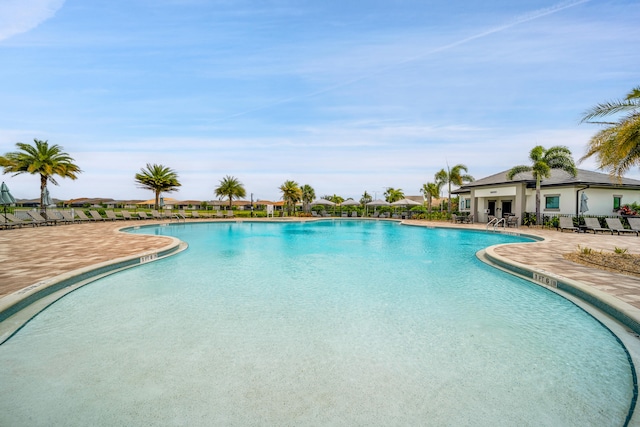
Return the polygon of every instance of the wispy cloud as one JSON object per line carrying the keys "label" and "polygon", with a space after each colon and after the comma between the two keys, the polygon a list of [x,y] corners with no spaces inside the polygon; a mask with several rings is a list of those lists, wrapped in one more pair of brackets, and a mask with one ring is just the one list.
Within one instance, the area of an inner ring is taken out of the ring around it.
{"label": "wispy cloud", "polygon": [[5,0],[0,3],[0,42],[18,34],[28,32],[54,16],[57,11],[63,6],[65,0]]}

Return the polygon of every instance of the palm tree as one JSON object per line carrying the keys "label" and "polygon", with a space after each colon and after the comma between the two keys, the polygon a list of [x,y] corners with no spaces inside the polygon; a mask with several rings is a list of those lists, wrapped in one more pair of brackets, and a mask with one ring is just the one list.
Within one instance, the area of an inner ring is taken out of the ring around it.
{"label": "palm tree", "polygon": [[287,208],[288,215],[292,215],[295,210],[295,204],[302,199],[302,191],[299,186],[298,183],[292,180],[286,180],[279,188],[282,194],[282,198],[286,204]]}
{"label": "palm tree", "polygon": [[240,199],[246,196],[246,192],[244,187],[242,183],[236,178],[231,176],[225,176],[220,182],[219,186],[215,188],[215,195],[220,198],[227,197],[229,202],[229,209],[232,209],[232,203],[233,199]]}
{"label": "palm tree", "polygon": [[301,198],[304,206],[303,207],[305,213],[309,213],[310,209],[310,204],[315,198],[315,191],[310,185],[306,184],[301,187],[301,194],[302,192]]}
{"label": "palm tree", "polygon": [[436,198],[440,196],[441,188],[443,184],[441,183],[425,183],[420,191],[421,191],[427,200],[429,213],[431,212],[432,206],[432,202],[433,198]]}
{"label": "palm tree", "polygon": [[[611,175],[619,179],[634,165],[640,165],[640,85],[631,91],[623,100],[617,100],[597,105],[591,109],[585,112],[581,122],[594,123],[608,126],[592,137],[588,145],[586,154],[581,158],[580,162],[592,156],[596,157],[599,169],[608,170]],[[616,122],[592,122],[591,119],[613,115],[628,112]]]}
{"label": "palm tree", "polygon": [[170,192],[177,191],[181,184],[179,183],[177,173],[168,167],[157,164],[151,164],[147,163],[146,169],[142,168],[140,172],[135,175],[135,181],[139,184],[140,188],[151,190],[155,193],[155,209],[159,209],[159,204],[160,194],[163,192]]}
{"label": "palm tree", "polygon": [[361,197],[360,202],[361,205],[365,205],[373,200],[370,194],[369,195],[367,191],[365,191]]}
{"label": "palm tree", "polygon": [[66,153],[62,151],[63,147],[54,144],[49,146],[48,141],[43,141],[34,139],[34,145],[19,142],[15,144],[19,151],[6,153],[4,156],[0,156],[0,166],[3,167],[3,173],[13,173],[14,176],[24,173],[35,174],[39,174],[40,178],[40,205],[43,212],[45,211],[44,200],[46,190],[47,182],[58,185],[57,181],[54,178],[55,175],[65,178],[77,179],[77,174],[82,172],[71,157]]}
{"label": "palm tree", "polygon": [[[442,169],[435,174],[435,183],[441,187],[446,184],[448,185],[448,213],[450,216],[452,212],[451,197],[452,185],[460,186],[464,184],[462,183],[475,181],[474,180],[473,176],[466,174],[468,171],[468,167],[462,164],[458,164],[450,168],[447,164],[446,170]],[[463,170],[465,174],[461,174]]]}
{"label": "palm tree", "polygon": [[390,203],[403,199],[405,197],[402,189],[395,189],[391,187],[388,188],[387,188],[384,194],[385,198],[386,201]]}
{"label": "palm tree", "polygon": [[522,165],[513,167],[507,173],[507,179],[512,180],[518,173],[531,172],[536,182],[536,224],[541,224],[540,201],[540,188],[542,178],[550,178],[552,169],[558,169],[563,170],[574,177],[577,175],[577,170],[569,149],[564,146],[554,146],[548,149],[541,146],[535,146],[530,153],[529,158],[532,162],[532,166]]}

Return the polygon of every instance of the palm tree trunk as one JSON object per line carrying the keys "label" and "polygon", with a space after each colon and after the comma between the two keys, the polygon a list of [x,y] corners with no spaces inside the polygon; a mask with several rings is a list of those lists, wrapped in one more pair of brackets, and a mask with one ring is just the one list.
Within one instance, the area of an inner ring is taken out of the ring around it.
{"label": "palm tree trunk", "polygon": [[159,203],[160,193],[161,192],[157,191],[155,193],[155,203],[154,207],[157,211],[159,208]]}
{"label": "palm tree trunk", "polygon": [[46,188],[47,181],[47,177],[41,174],[40,177],[41,182],[40,183],[40,210],[41,214],[45,214],[46,212],[46,208],[44,205],[44,196]]}

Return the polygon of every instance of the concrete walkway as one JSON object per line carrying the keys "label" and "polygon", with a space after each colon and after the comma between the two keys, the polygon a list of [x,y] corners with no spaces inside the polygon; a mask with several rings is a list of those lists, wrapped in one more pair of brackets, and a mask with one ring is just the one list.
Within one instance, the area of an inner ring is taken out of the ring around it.
{"label": "concrete walkway", "polygon": [[[171,240],[161,236],[121,233],[118,229],[127,226],[159,223],[157,221],[118,221],[114,222],[87,223],[6,230],[0,230],[0,298],[43,280],[87,266],[127,256],[140,254],[165,247]],[[523,227],[519,229],[509,229],[546,238],[543,242],[516,244],[498,247],[495,252],[502,257],[563,277],[576,280],[605,292],[635,307],[640,309],[640,278],[600,270],[573,263],[563,258],[563,253],[575,252],[579,246],[597,250],[612,251],[617,247],[627,249],[629,253],[640,254],[640,239],[634,235],[585,234]],[[472,228],[483,230],[487,227],[483,224],[454,224],[446,222],[411,221],[420,225],[460,228]]]}

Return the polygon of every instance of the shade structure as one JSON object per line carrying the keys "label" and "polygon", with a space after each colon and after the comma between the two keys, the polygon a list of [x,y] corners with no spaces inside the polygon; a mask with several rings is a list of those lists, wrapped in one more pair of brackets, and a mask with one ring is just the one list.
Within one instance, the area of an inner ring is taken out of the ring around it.
{"label": "shade structure", "polygon": [[311,203],[312,206],[319,205],[331,206],[335,206],[335,203],[331,201],[324,199],[317,199]]}
{"label": "shade structure", "polygon": [[589,209],[587,204],[588,198],[586,194],[587,193],[582,192],[581,196],[580,207],[579,209],[580,213],[583,213],[588,211]]}
{"label": "shade structure", "polygon": [[375,206],[373,207],[382,206],[390,206],[391,204],[385,200],[377,199],[378,200],[374,200],[368,203],[367,202],[367,206]]}
{"label": "shade structure", "polygon": [[401,199],[390,204],[393,206],[418,206],[422,205],[422,204],[413,200],[405,198]]}
{"label": "shade structure", "polygon": [[359,206],[361,203],[352,199],[350,199],[341,203],[341,206]]}

